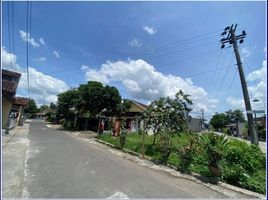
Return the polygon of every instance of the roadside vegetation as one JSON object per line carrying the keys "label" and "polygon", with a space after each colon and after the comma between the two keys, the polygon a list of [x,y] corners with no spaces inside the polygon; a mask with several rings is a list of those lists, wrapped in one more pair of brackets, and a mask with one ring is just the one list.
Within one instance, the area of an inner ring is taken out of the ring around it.
{"label": "roadside vegetation", "polygon": [[[224,141],[219,136],[215,135],[211,136],[218,139],[207,140],[207,146],[200,144],[200,137],[210,137],[211,133],[204,134],[204,136],[200,136],[196,134],[181,133],[171,137],[171,150],[167,157],[167,155],[161,151],[161,139],[160,135],[157,136],[155,144],[153,145],[154,137],[146,134],[144,142],[145,155],[153,158],[154,162],[159,162],[165,165],[170,165],[177,168],[181,172],[189,173],[194,172],[215,180],[215,175],[209,169],[210,166],[216,165],[220,165],[219,175],[218,179],[224,182],[260,193],[265,194],[266,192],[266,170],[265,166],[266,162],[265,154],[256,145],[249,145],[245,142],[234,139],[229,140],[224,144],[213,144],[213,142],[217,141],[219,143]],[[126,140],[123,148],[142,154],[142,135],[138,133],[131,133],[126,136]],[[104,141],[113,144],[118,148],[122,148],[120,141],[120,137],[114,137],[110,134],[103,134],[98,138]],[[214,148],[215,151],[209,151]]]}
{"label": "roadside vegetation", "polygon": [[[167,97],[163,97],[153,101],[145,111],[136,118],[139,123],[139,132],[128,134],[123,126],[124,122],[123,114],[129,109],[129,104],[128,100],[122,99],[119,92],[115,87],[105,86],[98,82],[90,81],[86,84],[82,84],[77,88],[73,88],[65,92],[58,95],[58,100],[57,105],[52,104],[49,108],[51,113],[47,116],[49,121],[58,123],[60,122],[65,129],[74,130],[88,130],[83,124],[87,124],[88,120],[98,120],[98,115],[102,114],[108,117],[116,117],[122,121],[120,134],[117,138],[106,132],[98,136],[100,140],[113,144],[117,148],[121,149],[124,148],[142,154],[143,138],[144,136],[144,154],[152,158],[155,162],[160,164],[174,167],[181,172],[190,174],[194,172],[206,177],[215,183],[221,181],[260,193],[265,194],[266,190],[266,159],[265,155],[258,146],[250,145],[244,142],[233,139],[227,139],[226,135],[219,136],[208,132],[201,135],[189,131],[189,113],[191,112],[192,102],[189,95],[185,94],[180,89],[174,98]],[[244,122],[245,120],[241,111],[237,110],[230,110],[224,113],[214,115],[210,123],[215,130],[226,128],[226,124],[233,123]],[[114,128],[108,127],[108,131]],[[49,109],[44,106],[43,109]]]}

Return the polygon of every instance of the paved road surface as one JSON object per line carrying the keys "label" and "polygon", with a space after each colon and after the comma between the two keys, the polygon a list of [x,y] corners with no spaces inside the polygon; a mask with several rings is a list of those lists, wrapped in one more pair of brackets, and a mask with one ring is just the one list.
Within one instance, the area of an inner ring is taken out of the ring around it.
{"label": "paved road surface", "polygon": [[26,175],[23,193],[23,197],[36,198],[107,198],[113,195],[120,195],[131,198],[218,198],[224,198],[224,196],[200,184],[188,180],[171,177],[164,173],[145,168],[115,155],[102,146],[91,144],[78,137],[76,138],[65,132],[56,130],[49,128],[42,122],[30,122],[30,129],[29,138],[30,144],[26,159]]}

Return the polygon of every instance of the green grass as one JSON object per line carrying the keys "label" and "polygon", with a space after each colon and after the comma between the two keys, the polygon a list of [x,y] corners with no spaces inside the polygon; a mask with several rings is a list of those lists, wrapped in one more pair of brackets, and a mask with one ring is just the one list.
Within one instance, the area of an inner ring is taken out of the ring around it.
{"label": "green grass", "polygon": [[[266,184],[265,156],[258,147],[253,146],[241,141],[235,140],[230,140],[228,148],[225,151],[224,159],[222,162],[225,172],[223,176],[222,181],[247,189],[264,194],[265,194],[266,190],[265,186]],[[177,167],[180,162],[180,160],[176,152],[176,149],[188,143],[190,139],[189,134],[181,133],[181,134],[173,136],[172,141],[173,152],[171,153],[167,162],[170,165]],[[195,156],[194,160],[190,167],[191,171],[208,177],[211,176],[209,171],[207,167],[207,161],[205,156],[202,153]],[[127,135],[126,143],[123,148],[142,154],[142,136],[137,133],[134,133]],[[144,143],[145,155],[151,157],[155,160],[158,160],[160,157],[160,152],[158,148],[157,142],[159,138],[156,138],[156,144],[153,146],[153,136],[145,135]],[[109,134],[102,134],[99,139],[114,145],[118,148],[120,148],[120,144],[119,139]],[[191,134],[192,137],[196,138],[199,136],[195,134]],[[244,179],[243,176],[244,174],[246,174]],[[253,167],[255,171],[253,173]]]}

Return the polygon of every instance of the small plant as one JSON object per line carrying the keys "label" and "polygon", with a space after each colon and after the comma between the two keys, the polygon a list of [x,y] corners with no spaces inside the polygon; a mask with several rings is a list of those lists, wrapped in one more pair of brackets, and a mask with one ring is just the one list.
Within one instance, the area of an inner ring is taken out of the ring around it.
{"label": "small plant", "polygon": [[208,168],[212,175],[212,176],[216,178],[216,182],[218,177],[222,177],[221,176],[223,172],[222,165],[221,167],[220,162],[222,159],[224,150],[225,150],[227,143],[228,138],[224,135],[219,136],[212,133],[206,133],[208,134],[204,134],[199,137],[199,142],[201,146],[202,149],[206,155],[208,163]]}
{"label": "small plant", "polygon": [[190,167],[194,159],[195,153],[195,148],[196,150],[195,143],[195,142],[193,138],[190,138],[189,144],[184,145],[177,149],[178,156],[180,161],[178,165],[178,169],[186,173],[190,173]]}
{"label": "small plant", "polygon": [[158,145],[160,152],[160,163],[166,165],[169,157],[172,151],[172,145],[171,134],[170,134],[167,132],[161,132],[160,135],[158,143]]}
{"label": "small plant", "polygon": [[119,137],[120,147],[123,148],[126,142],[127,134],[125,130],[122,130],[120,136]]}

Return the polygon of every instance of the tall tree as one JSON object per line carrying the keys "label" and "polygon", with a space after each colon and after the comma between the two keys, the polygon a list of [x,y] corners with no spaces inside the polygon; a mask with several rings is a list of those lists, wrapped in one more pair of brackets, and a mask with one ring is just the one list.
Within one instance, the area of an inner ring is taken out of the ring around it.
{"label": "tall tree", "polygon": [[217,113],[214,115],[213,116],[210,121],[210,124],[216,129],[223,128],[228,124],[228,120],[225,114],[223,113]]}
{"label": "tall tree", "polygon": [[228,123],[244,122],[245,120],[244,116],[242,111],[238,109],[237,109],[233,111],[232,110],[226,111],[226,115]]}
{"label": "tall tree", "polygon": [[36,103],[34,99],[30,99],[27,106],[25,107],[24,112],[24,113],[33,114],[37,113],[38,111],[38,109]]}
{"label": "tall tree", "polygon": [[41,105],[39,109],[40,112],[48,112],[49,108],[49,106],[44,104],[45,105]]}
{"label": "tall tree", "polygon": [[122,100],[118,90],[114,87],[106,86],[105,87],[99,82],[94,81],[90,81],[86,84],[81,84],[78,89],[79,95],[79,102],[78,107],[81,113],[90,113],[90,117],[94,117],[98,114],[104,110],[110,115],[114,115],[118,114],[120,107],[120,105]]}

